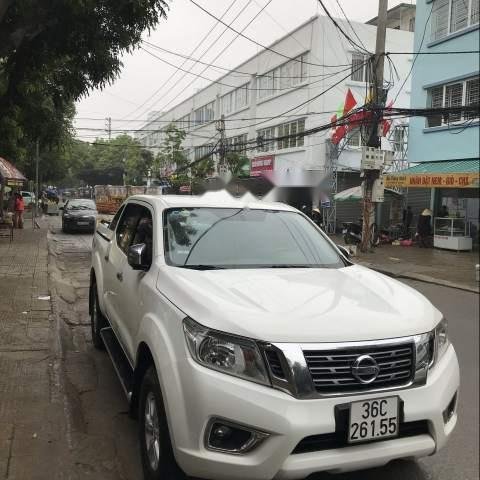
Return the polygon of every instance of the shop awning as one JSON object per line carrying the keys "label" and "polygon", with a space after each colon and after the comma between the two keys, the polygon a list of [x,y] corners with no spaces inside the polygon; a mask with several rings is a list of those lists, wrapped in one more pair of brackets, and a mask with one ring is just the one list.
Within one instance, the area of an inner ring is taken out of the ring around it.
{"label": "shop awning", "polygon": [[384,179],[384,185],[388,188],[476,188],[480,187],[480,159],[466,159],[462,160],[451,160],[445,161],[423,162],[402,171],[386,175]]}
{"label": "shop awning", "polygon": [[0,157],[0,181],[5,183],[6,185],[15,186],[21,186],[27,179],[17,168],[4,158]]}

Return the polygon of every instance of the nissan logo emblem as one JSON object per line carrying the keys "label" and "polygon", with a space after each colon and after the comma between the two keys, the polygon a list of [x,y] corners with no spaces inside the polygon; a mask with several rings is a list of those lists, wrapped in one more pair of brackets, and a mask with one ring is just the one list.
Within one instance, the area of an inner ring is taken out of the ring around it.
{"label": "nissan logo emblem", "polygon": [[354,362],[351,369],[353,377],[363,384],[369,384],[373,382],[377,377],[379,373],[380,369],[375,359],[368,355],[360,355]]}

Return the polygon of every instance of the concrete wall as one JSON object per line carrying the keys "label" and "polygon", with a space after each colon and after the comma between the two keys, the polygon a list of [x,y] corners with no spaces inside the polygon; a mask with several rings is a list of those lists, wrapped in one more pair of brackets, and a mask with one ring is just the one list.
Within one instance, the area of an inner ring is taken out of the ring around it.
{"label": "concrete wall", "polygon": [[[472,158],[479,158],[479,124],[476,122],[467,127],[446,126],[426,128],[426,120],[420,116],[410,120],[408,155],[410,162]],[[420,55],[414,65],[412,77],[412,107],[419,108],[427,108],[427,87],[479,74],[479,54],[463,54],[461,55]],[[478,25],[450,35],[434,42],[430,42],[431,17],[425,29],[426,22],[432,8],[432,1],[420,0],[417,5],[415,36],[415,51],[438,52],[478,50],[479,44],[479,30]],[[422,37],[425,30],[425,38],[422,46]]]}

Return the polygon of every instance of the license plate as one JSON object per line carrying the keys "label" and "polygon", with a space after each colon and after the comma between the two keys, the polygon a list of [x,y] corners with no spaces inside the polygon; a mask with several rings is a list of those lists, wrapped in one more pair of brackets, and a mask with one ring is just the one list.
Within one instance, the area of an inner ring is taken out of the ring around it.
{"label": "license plate", "polygon": [[350,405],[350,413],[348,439],[348,443],[356,443],[390,438],[398,436],[399,412],[399,402],[398,397],[389,397],[387,398],[380,398],[355,402]]}
{"label": "license plate", "polygon": [[83,221],[79,221],[76,223],[80,226],[84,226],[89,225],[89,222]]}

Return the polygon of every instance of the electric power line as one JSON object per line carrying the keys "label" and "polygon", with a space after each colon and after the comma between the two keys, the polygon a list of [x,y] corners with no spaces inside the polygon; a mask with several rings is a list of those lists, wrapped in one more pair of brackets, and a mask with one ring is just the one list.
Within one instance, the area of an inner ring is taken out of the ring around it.
{"label": "electric power line", "polygon": [[[150,42],[142,41],[142,43],[147,45],[152,48],[162,51],[169,54],[190,60],[210,67],[227,71],[227,73],[223,76],[231,76],[230,73],[239,73],[238,77],[247,76],[249,77],[254,76],[263,76],[258,74],[255,72],[251,73],[225,67],[211,63],[203,61],[199,59],[166,49]],[[330,75],[331,73],[326,74],[308,75],[304,78],[311,78],[322,77]],[[280,75],[275,78],[303,78],[305,77],[293,76],[288,76]],[[339,64],[334,67],[351,67],[351,64]],[[331,65],[329,68],[333,68]]]}
{"label": "electric power line", "polygon": [[[198,78],[204,79],[212,83],[224,86],[235,89],[242,87],[247,89],[245,90],[254,91],[271,90],[271,88],[257,88],[246,87],[245,84],[241,86],[233,85],[222,82],[218,80],[214,80],[197,73],[192,72],[181,68],[160,57],[146,49],[142,47],[139,48],[144,51],[148,54],[162,62],[168,65],[178,69],[191,75]],[[351,69],[351,67],[349,64],[348,68],[332,73],[322,77],[321,79],[312,81],[313,82],[298,85],[298,88],[305,88],[313,84],[317,83],[341,73]],[[291,90],[293,88],[291,87],[290,87],[276,89],[279,91],[287,90]],[[302,78],[300,77],[286,77],[289,78]],[[277,78],[286,78],[284,77],[274,77]]]}
{"label": "electric power line", "polygon": [[[176,74],[177,70],[166,79],[155,92],[151,95],[139,106],[134,110],[125,116],[129,116],[140,110],[144,106],[165,87]],[[206,33],[192,51],[191,54],[192,56],[211,34],[215,30],[216,25]],[[236,2],[236,0],[232,0],[232,1],[223,13],[221,17],[222,20]],[[224,31],[219,35],[215,41],[218,41],[221,36],[226,32],[225,28]],[[206,51],[202,55],[202,56],[209,51],[213,44],[210,44]],[[185,66],[186,61],[182,63],[182,68],[184,64]],[[179,80],[181,81],[183,77]]]}
{"label": "electric power line", "polygon": [[[245,4],[242,8],[228,25],[223,22],[222,17],[216,21],[222,23],[227,26],[216,39],[202,54],[200,58],[201,59],[206,55],[215,44],[226,32],[229,28],[240,16],[246,9],[250,4],[253,0],[248,0],[247,4]],[[187,74],[185,71],[184,73],[177,82],[175,86],[170,87],[166,93],[162,95],[160,99],[156,100],[154,104],[150,106],[150,109],[154,107],[174,89],[183,79]],[[194,79],[186,86],[165,105],[163,106],[162,110],[164,110],[185,91],[185,89],[189,87],[193,84],[196,79]],[[232,44],[235,39],[229,42],[225,48],[215,57],[214,61],[224,52],[226,48]],[[249,23],[247,26],[258,16],[260,12],[255,15],[255,16]],[[195,63],[188,69],[191,71],[197,62],[193,62]],[[201,71],[201,73],[205,72],[206,68]],[[177,69],[175,73],[179,70]],[[273,0],[269,0],[269,2]]]}
{"label": "electric power line", "polygon": [[339,0],[336,0],[336,2],[342,13],[344,17],[351,29],[353,33],[356,37],[365,51],[368,52],[368,50],[362,40],[357,33],[343,9]]}
{"label": "electric power line", "polygon": [[[318,0],[318,1],[322,7],[326,14],[337,29],[347,40],[353,47],[358,49],[363,52],[368,54],[371,55],[371,51],[370,53],[365,47],[360,45],[353,40],[341,27],[338,23],[332,16],[330,13],[322,0]],[[350,23],[348,19],[346,20]]]}
{"label": "electric power line", "polygon": [[[271,48],[240,32],[233,28],[234,27],[229,26],[229,28],[243,38],[260,47],[275,54],[292,61],[301,62],[296,58],[294,58],[277,51]],[[211,17],[218,20],[222,23],[227,26],[227,24],[219,19],[214,15],[199,4],[195,0],[190,0],[191,4],[192,3]],[[324,67],[328,68],[332,67],[336,67],[339,65],[326,65],[318,64],[311,62],[304,62],[305,64],[320,67]]]}

